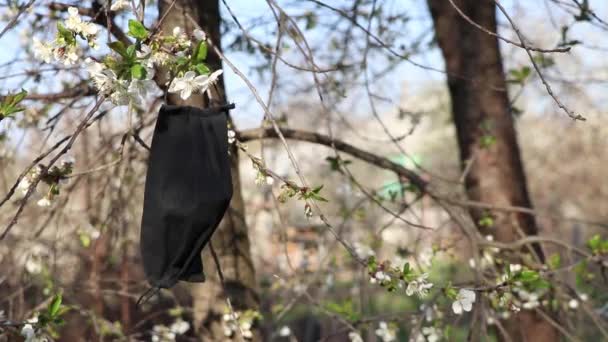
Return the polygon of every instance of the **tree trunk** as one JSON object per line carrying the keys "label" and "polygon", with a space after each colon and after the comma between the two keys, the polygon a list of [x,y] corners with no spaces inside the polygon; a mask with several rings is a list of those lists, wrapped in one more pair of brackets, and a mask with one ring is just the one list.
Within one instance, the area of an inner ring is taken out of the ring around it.
{"label": "tree trunk", "polygon": [[[427,0],[433,20],[437,40],[445,59],[449,90],[451,97],[453,118],[456,128],[462,166],[469,160],[473,160],[470,170],[466,176],[465,187],[469,199],[499,206],[512,206],[531,207],[522,163],[512,116],[510,112],[506,81],[497,39],[473,26],[462,18],[447,0]],[[523,310],[505,323],[505,328],[513,341],[558,341],[557,330],[533,311]],[[495,222],[492,228],[477,227],[484,233],[491,233],[497,241],[508,242],[537,233],[537,227],[533,216],[518,213],[490,212]],[[495,4],[492,0],[454,0],[457,6],[476,23],[493,32],[497,32]],[[471,210],[474,221],[478,222],[487,212],[479,210]],[[536,246],[536,255],[542,260],[542,251]]]}
{"label": "tree trunk", "polygon": [[[232,146],[230,153],[232,177],[234,190],[230,207],[212,238],[211,243],[218,257],[225,284],[221,283],[215,262],[208,246],[203,250],[203,263],[206,276],[206,283],[192,285],[192,291],[195,327],[202,341],[225,341],[222,319],[223,315],[228,312],[227,299],[228,297],[235,311],[258,310],[259,302],[256,290],[255,272],[250,253],[250,248],[239,175],[239,161],[237,149]],[[192,21],[193,19],[207,35],[215,46],[221,48],[219,0],[177,0],[171,9],[172,1],[163,0],[159,2],[159,19],[168,11],[160,27],[165,34],[170,34],[177,25],[189,34],[197,28]],[[175,94],[168,94],[166,103],[204,107],[209,106],[209,99],[205,96],[195,93],[185,102]],[[212,71],[221,68],[221,59],[210,48],[206,63]],[[226,103],[224,84],[222,79],[216,86],[217,93],[213,100],[222,104]],[[254,324],[253,330],[253,341],[261,340],[258,325]],[[161,86],[167,82],[165,73],[160,71],[157,80]],[[233,335],[234,341],[243,339]]]}

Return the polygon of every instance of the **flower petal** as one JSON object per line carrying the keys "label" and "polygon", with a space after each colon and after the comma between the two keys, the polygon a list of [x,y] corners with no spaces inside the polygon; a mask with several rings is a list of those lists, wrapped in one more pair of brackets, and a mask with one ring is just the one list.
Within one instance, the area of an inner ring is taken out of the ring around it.
{"label": "flower petal", "polygon": [[456,301],[452,303],[452,309],[454,313],[458,315],[462,314],[462,308],[463,310],[461,303],[458,301]]}

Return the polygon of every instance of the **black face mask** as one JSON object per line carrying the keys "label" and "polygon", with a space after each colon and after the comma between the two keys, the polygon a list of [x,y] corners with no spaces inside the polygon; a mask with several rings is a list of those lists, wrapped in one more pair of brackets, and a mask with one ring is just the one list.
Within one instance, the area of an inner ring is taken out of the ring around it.
{"label": "black face mask", "polygon": [[227,130],[227,109],[235,108],[233,104],[221,107],[202,109],[186,106],[162,106],[158,116],[152,142],[146,179],[140,245],[144,268],[147,279],[153,288],[170,288],[180,280],[191,282],[201,282],[205,280],[201,258],[201,251],[213,234],[228,207],[232,194],[232,185],[228,151]]}

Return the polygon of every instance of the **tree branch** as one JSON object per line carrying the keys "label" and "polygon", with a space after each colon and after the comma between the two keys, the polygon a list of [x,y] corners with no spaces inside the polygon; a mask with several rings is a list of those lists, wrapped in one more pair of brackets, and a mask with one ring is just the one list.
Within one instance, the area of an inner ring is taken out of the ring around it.
{"label": "tree branch", "polygon": [[[337,150],[345,153],[374,165],[394,172],[398,175],[404,177],[417,187],[421,191],[425,191],[427,184],[418,174],[386,158],[363,150],[340,140],[333,139],[329,136],[313,132],[304,131],[281,127],[281,131],[285,138],[295,140],[308,142],[335,148]],[[267,138],[278,138],[277,133],[271,128],[258,128],[254,129],[244,130],[237,133],[238,139],[243,142]]]}

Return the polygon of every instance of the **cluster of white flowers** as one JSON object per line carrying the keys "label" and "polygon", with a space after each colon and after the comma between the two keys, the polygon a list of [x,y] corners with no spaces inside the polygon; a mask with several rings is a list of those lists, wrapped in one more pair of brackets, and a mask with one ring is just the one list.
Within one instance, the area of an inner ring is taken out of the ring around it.
{"label": "cluster of white flowers", "polygon": [[64,33],[58,31],[55,40],[50,43],[43,42],[36,38],[33,39],[33,51],[36,57],[46,63],[50,63],[54,60],[69,65],[75,64],[78,61],[80,50],[75,40],[75,36],[81,36],[92,48],[97,49],[96,38],[98,31],[98,27],[92,23],[83,21],[78,12],[78,9],[74,7],[68,7],[68,17],[64,22],[62,29],[68,31]]}
{"label": "cluster of white flowers", "polygon": [[18,190],[20,190],[24,196],[25,195],[26,195],[30,188],[38,177],[39,177],[42,170],[42,166],[41,165],[37,165],[37,166],[31,169],[23,178],[18,185]]}
{"label": "cluster of white flowers", "polygon": [[154,75],[154,69],[148,66],[145,79],[135,79],[127,80],[118,78],[114,71],[108,68],[102,63],[96,62],[90,59],[86,59],[87,68],[94,85],[101,95],[109,96],[110,101],[116,105],[128,105],[141,106],[148,94],[156,89],[156,84],[152,79]]}
{"label": "cluster of white flowers", "polygon": [[378,337],[384,342],[389,342],[396,341],[396,331],[385,322],[381,321],[378,328],[375,332]]}
{"label": "cluster of white flowers", "polygon": [[94,23],[84,22],[80,16],[76,7],[68,7],[68,18],[65,22],[65,27],[75,33],[84,37],[88,37],[95,36],[98,32],[98,28]]}
{"label": "cluster of white flowers", "polygon": [[251,330],[253,323],[252,319],[248,319],[244,317],[240,317],[240,314],[237,312],[232,313],[234,314],[227,313],[223,315],[223,323],[224,335],[229,338],[239,331],[242,333],[243,338],[248,339],[253,339],[253,334]]}
{"label": "cluster of white flowers", "polygon": [[476,295],[474,291],[466,289],[460,289],[455,300],[452,304],[452,309],[455,314],[459,315],[463,313],[463,311],[470,312],[472,309],[472,305],[476,299]]}
{"label": "cluster of white flowers", "polygon": [[[67,184],[67,179],[65,176],[72,172],[72,168],[74,164],[74,159],[71,157],[65,157],[60,163],[59,167],[53,167],[48,173],[58,177],[58,184],[49,184],[50,188],[48,192],[37,201],[37,205],[41,207],[47,207],[51,205],[56,193],[53,189],[57,187],[60,184]],[[31,169],[23,178],[20,182],[17,187],[25,196],[41,174],[43,167],[38,165]],[[34,193],[35,197],[40,195],[38,193]]]}
{"label": "cluster of white flowers", "polygon": [[530,310],[534,309],[540,306],[539,295],[540,294],[535,293],[531,293],[527,291],[522,289],[517,288],[513,290],[516,292],[519,297],[521,301],[521,304],[520,304],[523,309]]}
{"label": "cluster of white flowers", "polygon": [[380,284],[387,283],[391,281],[391,277],[389,274],[382,271],[378,271],[372,275],[370,279],[370,284],[375,284],[379,283]]}
{"label": "cluster of white flowers", "polygon": [[153,329],[151,341],[154,342],[171,342],[175,341],[177,336],[185,334],[190,328],[190,324],[188,322],[181,319],[178,319],[168,327],[163,325],[154,325]]}
{"label": "cluster of white flowers", "polygon": [[168,91],[172,93],[180,93],[180,97],[184,100],[188,99],[193,93],[203,93],[207,91],[211,85],[217,82],[224,70],[219,69],[208,75],[198,75],[193,71],[186,72],[183,76],[174,78],[169,87]]}
{"label": "cluster of white flowers", "polygon": [[[172,33],[177,45],[184,47],[188,47],[192,45],[190,40],[184,31],[179,26],[175,26],[172,32]],[[198,31],[202,32],[203,31],[197,30]],[[196,33],[195,36],[196,38]]]}
{"label": "cluster of white flowers", "polygon": [[415,294],[420,297],[425,297],[433,286],[433,284],[428,282],[428,273],[423,273],[415,279],[411,281],[407,284],[406,293],[409,297]]}

